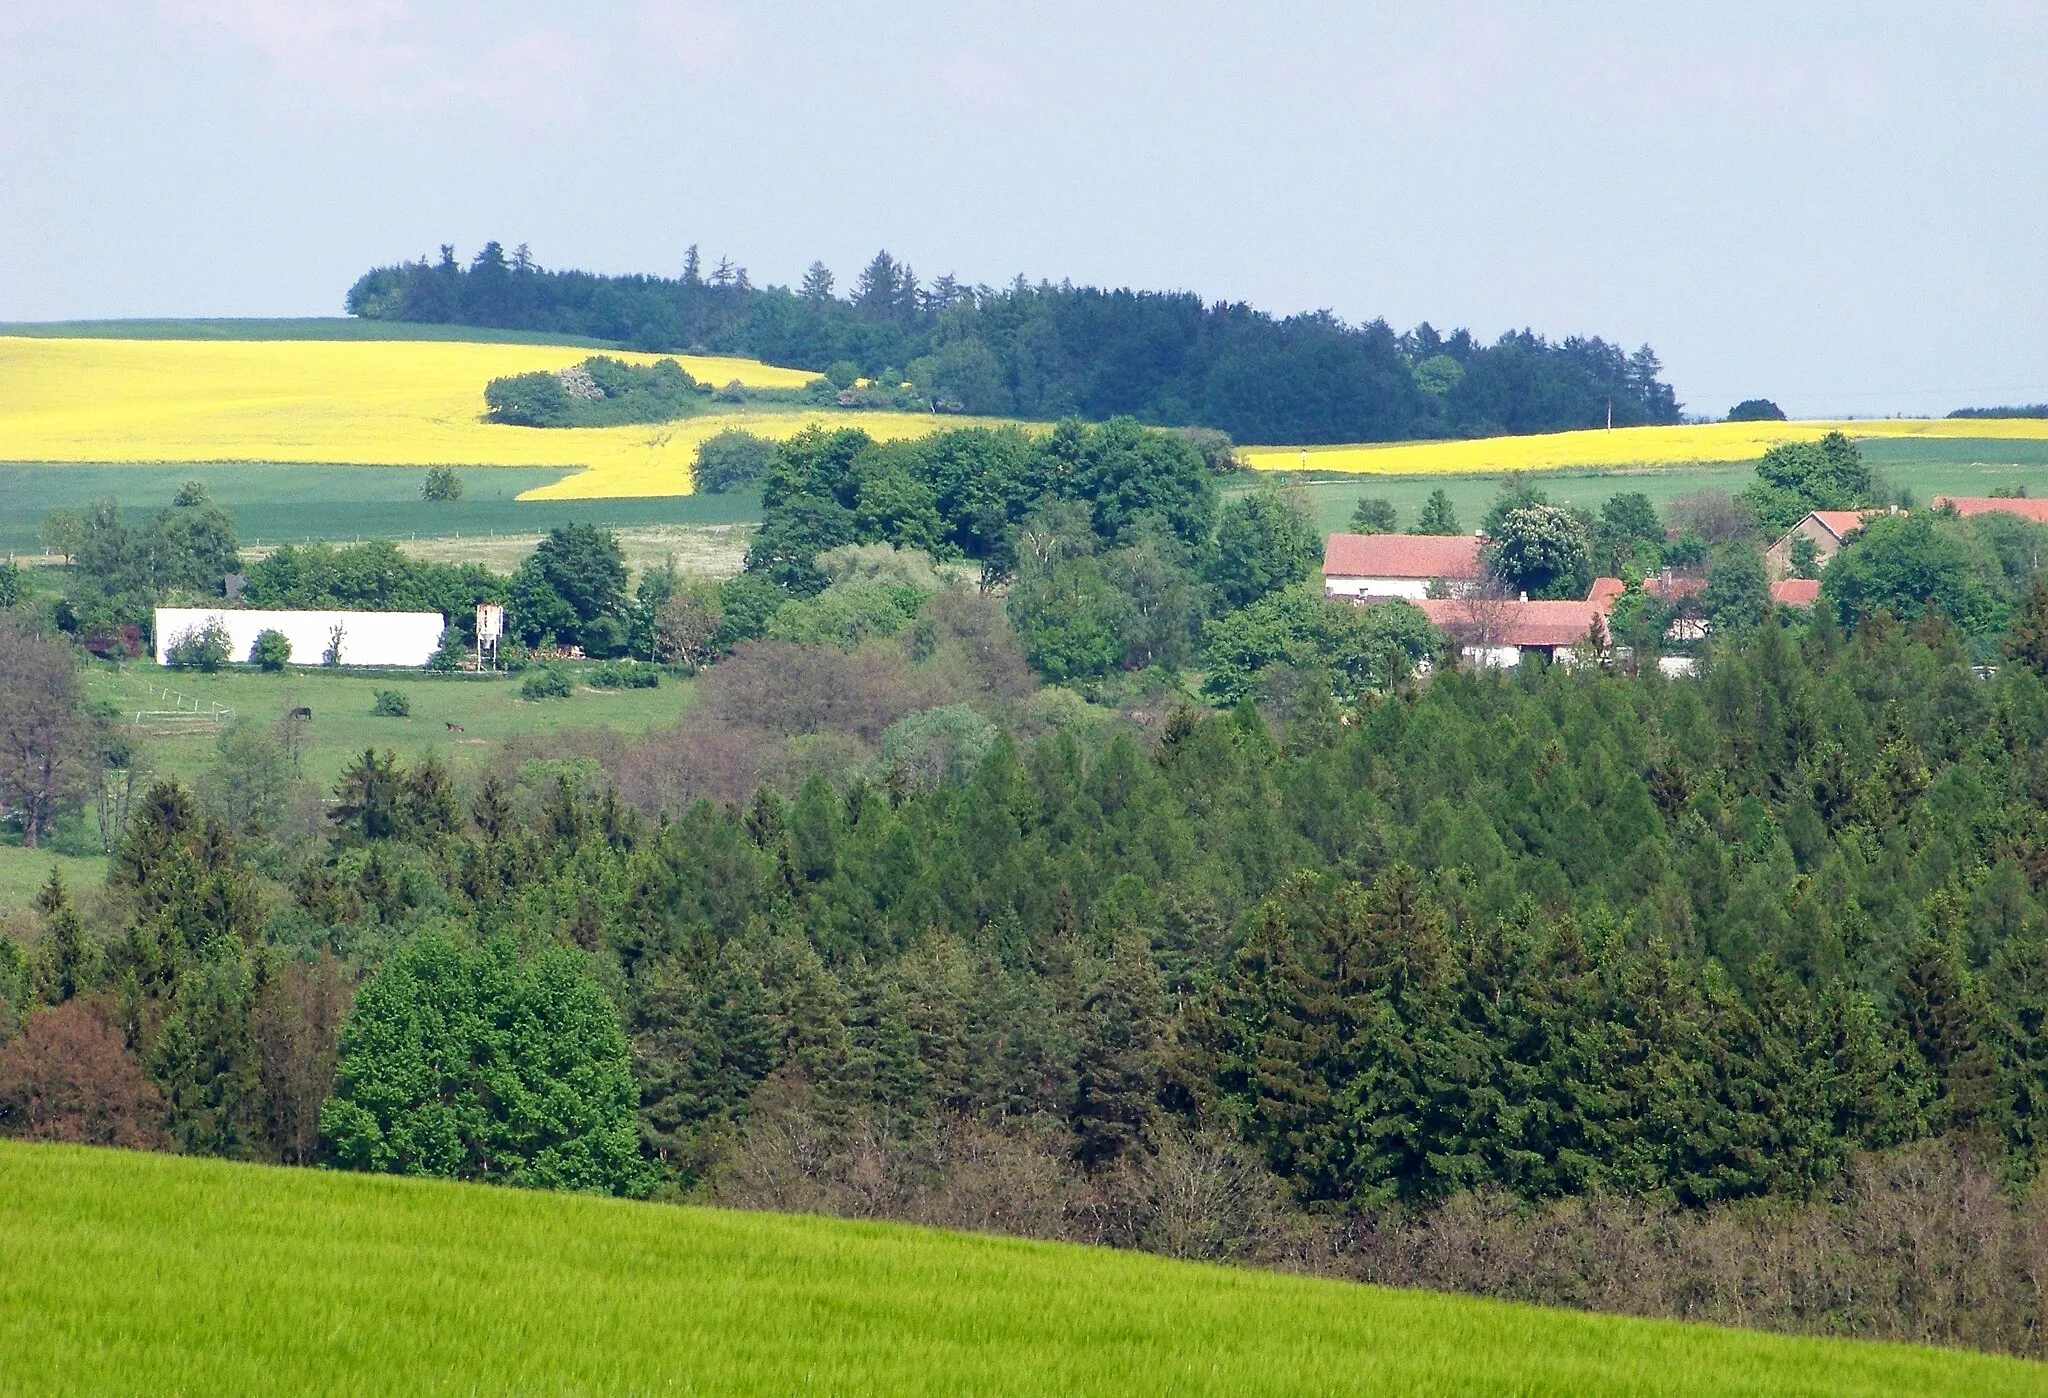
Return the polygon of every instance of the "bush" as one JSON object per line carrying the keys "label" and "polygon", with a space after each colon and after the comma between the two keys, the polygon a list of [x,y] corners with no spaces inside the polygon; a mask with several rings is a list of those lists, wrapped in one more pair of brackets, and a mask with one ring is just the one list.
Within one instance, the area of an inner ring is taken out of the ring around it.
{"label": "bush", "polygon": [[596,666],[585,678],[591,687],[603,689],[630,688],[656,688],[660,681],[660,670],[656,666],[631,660],[615,660]]}
{"label": "bush", "polygon": [[280,630],[266,629],[258,634],[253,645],[250,656],[251,662],[268,672],[280,672],[291,659],[292,647],[288,638]]}
{"label": "bush", "polygon": [[451,625],[445,627],[440,643],[428,662],[428,669],[435,672],[446,673],[460,670],[468,658],[469,648],[460,631]]}
{"label": "bush", "polygon": [[1769,399],[1757,398],[1742,401],[1729,411],[1727,420],[1731,422],[1764,421],[1784,421],[1786,416],[1782,409]]}
{"label": "bush", "polygon": [[409,698],[402,692],[394,690],[377,690],[375,695],[371,712],[374,716],[405,718],[410,716]]}
{"label": "bush", "polygon": [[175,669],[197,669],[211,674],[230,661],[230,640],[224,623],[216,618],[208,621],[205,626],[188,631],[171,643],[166,652],[167,663]]}
{"label": "bush", "polygon": [[775,449],[773,442],[741,430],[727,429],[705,440],[698,449],[693,472],[695,489],[709,493],[720,493],[756,484],[773,457]]}
{"label": "bush", "polygon": [[462,478],[450,467],[438,467],[429,470],[423,482],[421,493],[424,500],[432,502],[449,502],[461,500],[464,492]]}
{"label": "bush", "polygon": [[573,686],[567,674],[553,667],[542,665],[527,670],[521,685],[520,696],[523,700],[532,701],[567,698],[572,692]]}

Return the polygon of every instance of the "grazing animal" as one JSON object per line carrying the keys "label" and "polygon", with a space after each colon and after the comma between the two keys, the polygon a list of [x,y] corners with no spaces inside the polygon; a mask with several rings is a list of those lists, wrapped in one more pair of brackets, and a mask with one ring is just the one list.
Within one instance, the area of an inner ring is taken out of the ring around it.
{"label": "grazing animal", "polygon": [[287,717],[297,719],[311,720],[313,716],[310,707],[297,707],[288,711]]}
{"label": "grazing animal", "polygon": [[450,721],[445,722],[446,731],[456,733],[462,733],[464,730],[461,724]]}

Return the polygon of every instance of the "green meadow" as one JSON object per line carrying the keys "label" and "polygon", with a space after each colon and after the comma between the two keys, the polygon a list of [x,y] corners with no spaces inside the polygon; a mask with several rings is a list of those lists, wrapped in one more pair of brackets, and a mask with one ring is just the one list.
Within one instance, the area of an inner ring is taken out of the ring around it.
{"label": "green meadow", "polygon": [[184,482],[197,479],[235,520],[238,537],[246,546],[322,540],[435,538],[487,534],[534,534],[568,523],[589,523],[618,528],[755,522],[760,518],[759,498],[750,494],[520,502],[516,495],[564,477],[563,470],[527,468],[472,468],[462,470],[463,500],[428,503],[421,499],[424,468],[297,464],[196,464],[174,465],[0,464],[0,555],[35,553],[39,528],[48,512],[112,498],[125,508],[143,511],[166,507]]}
{"label": "green meadow", "polygon": [[2021,1361],[1884,1344],[1790,1338],[1676,1323],[1623,1319],[1181,1263],[1131,1253],[794,1216],[762,1215],[68,1147],[0,1144],[0,1391],[19,1394],[788,1394],[948,1394],[1775,1395],[2042,1394],[2048,1370]]}
{"label": "green meadow", "polygon": [[[371,675],[295,667],[273,674],[239,666],[210,674],[162,669],[144,661],[119,667],[96,663],[80,672],[88,699],[102,702],[144,738],[157,771],[192,781],[214,758],[217,734],[168,720],[134,717],[139,713],[194,707],[210,713],[214,705],[233,710],[236,718],[271,724],[296,707],[312,709],[301,760],[306,779],[326,787],[366,748],[391,748],[409,760],[433,753],[455,767],[471,762],[508,737],[567,728],[609,727],[622,732],[642,732],[673,723],[687,704],[691,685],[668,678],[655,689],[593,689],[580,684],[568,699],[522,701],[519,676],[438,675],[423,671]],[[381,717],[371,712],[377,690],[401,691],[411,703],[408,718]]]}

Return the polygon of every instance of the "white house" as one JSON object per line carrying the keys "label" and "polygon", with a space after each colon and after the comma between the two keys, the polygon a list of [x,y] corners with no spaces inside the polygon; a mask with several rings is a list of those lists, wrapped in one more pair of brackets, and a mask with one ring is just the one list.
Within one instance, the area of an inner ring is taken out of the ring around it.
{"label": "white house", "polygon": [[1484,577],[1480,538],[1462,535],[1410,535],[1386,533],[1373,535],[1333,534],[1327,539],[1323,567],[1325,594],[1329,598],[1421,600],[1428,595],[1431,582],[1441,582],[1452,595],[1464,595],[1478,586]]}
{"label": "white house", "polygon": [[445,622],[439,612],[393,612],[158,608],[155,613],[155,648],[158,664],[167,663],[170,646],[216,621],[226,630],[231,661],[248,663],[258,634],[268,630],[279,631],[291,642],[291,662],[308,666],[323,663],[330,648],[338,646],[337,664],[348,666],[424,667],[440,645]]}

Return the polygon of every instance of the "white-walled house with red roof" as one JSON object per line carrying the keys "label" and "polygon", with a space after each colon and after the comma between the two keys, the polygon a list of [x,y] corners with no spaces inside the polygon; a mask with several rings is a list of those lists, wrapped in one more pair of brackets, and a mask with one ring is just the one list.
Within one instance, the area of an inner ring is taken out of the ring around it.
{"label": "white-walled house with red roof", "polygon": [[1386,533],[1369,535],[1333,534],[1326,541],[1323,569],[1325,595],[1332,598],[1421,600],[1428,596],[1433,582],[1454,596],[1476,591],[1485,578],[1480,537],[1463,535],[1414,535]]}

